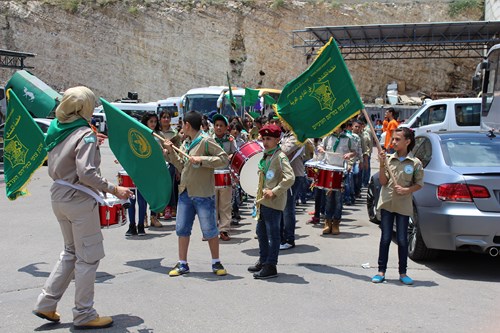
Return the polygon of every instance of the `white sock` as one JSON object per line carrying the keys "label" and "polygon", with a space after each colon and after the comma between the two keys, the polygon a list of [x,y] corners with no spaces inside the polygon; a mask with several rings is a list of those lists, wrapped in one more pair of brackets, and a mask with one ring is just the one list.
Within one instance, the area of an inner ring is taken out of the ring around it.
{"label": "white sock", "polygon": [[186,265],[187,263],[187,261],[181,260],[177,261],[181,264],[182,264]]}
{"label": "white sock", "polygon": [[216,258],[218,259],[212,259],[212,265],[217,264],[215,263],[220,262],[220,259]]}

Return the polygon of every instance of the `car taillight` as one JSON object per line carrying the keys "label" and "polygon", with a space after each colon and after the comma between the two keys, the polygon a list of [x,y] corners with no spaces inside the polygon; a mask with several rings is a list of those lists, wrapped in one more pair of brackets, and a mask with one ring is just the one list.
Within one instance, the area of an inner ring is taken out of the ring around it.
{"label": "car taillight", "polygon": [[439,200],[447,201],[451,201],[472,202],[473,198],[489,198],[490,195],[487,189],[483,186],[478,185],[456,184],[443,184],[438,186],[437,195]]}

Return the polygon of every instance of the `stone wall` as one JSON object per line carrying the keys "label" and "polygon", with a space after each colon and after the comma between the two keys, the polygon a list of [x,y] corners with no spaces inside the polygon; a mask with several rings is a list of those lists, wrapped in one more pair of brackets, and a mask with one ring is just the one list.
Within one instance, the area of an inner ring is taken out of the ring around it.
{"label": "stone wall", "polygon": [[[482,13],[468,12],[462,16],[451,18],[448,13],[449,1],[331,1],[287,1],[281,6],[276,6],[276,1],[178,1],[148,0],[139,5],[131,1],[121,1],[102,6],[96,1],[83,2],[73,14],[60,6],[25,0],[21,1],[3,1],[0,10],[0,48],[38,54],[35,58],[28,59],[27,64],[35,67],[31,72],[59,91],[75,85],[87,85],[99,95],[111,100],[126,96],[128,91],[136,91],[144,101],[154,101],[171,96],[179,96],[192,87],[226,84],[226,72],[230,73],[233,85],[258,86],[280,88],[308,67],[302,49],[292,49],[292,31],[310,26],[432,22],[480,20]],[[386,85],[393,81],[404,81],[407,90],[420,91],[461,91],[470,89],[470,80],[478,59],[446,60],[351,61],[347,63],[357,87],[364,99],[368,102],[384,94]],[[12,70],[0,69],[0,84],[10,77]]]}

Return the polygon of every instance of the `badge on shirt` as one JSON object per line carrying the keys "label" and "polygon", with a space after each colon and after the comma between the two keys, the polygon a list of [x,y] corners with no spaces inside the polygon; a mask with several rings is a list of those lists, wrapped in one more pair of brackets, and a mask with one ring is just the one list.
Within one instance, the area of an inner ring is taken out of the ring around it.
{"label": "badge on shirt", "polygon": [[94,143],[98,140],[96,140],[96,136],[94,135],[90,135],[84,138],[85,143]]}
{"label": "badge on shirt", "polygon": [[404,168],[404,172],[407,174],[413,174],[414,170],[413,166],[411,165],[406,165]]}
{"label": "badge on shirt", "polygon": [[273,170],[268,170],[266,174],[266,179],[269,180],[273,179],[275,174]]}

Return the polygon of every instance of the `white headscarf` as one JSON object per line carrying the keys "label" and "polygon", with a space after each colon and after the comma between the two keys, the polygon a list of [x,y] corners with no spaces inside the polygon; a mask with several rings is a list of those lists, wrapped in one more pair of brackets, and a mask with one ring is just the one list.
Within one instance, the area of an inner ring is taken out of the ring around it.
{"label": "white headscarf", "polygon": [[93,92],[88,88],[83,86],[71,87],[65,91],[61,102],[58,106],[55,113],[58,120],[62,123],[69,123],[83,117],[85,120],[90,121],[94,110],[96,98]]}

